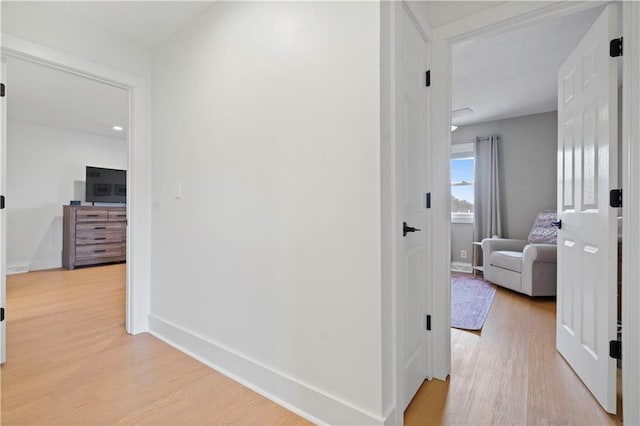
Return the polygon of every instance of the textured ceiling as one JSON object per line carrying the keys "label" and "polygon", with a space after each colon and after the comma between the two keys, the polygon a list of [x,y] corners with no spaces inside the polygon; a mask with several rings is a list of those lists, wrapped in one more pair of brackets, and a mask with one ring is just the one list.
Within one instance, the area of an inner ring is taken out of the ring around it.
{"label": "textured ceiling", "polygon": [[474,113],[451,119],[454,125],[462,125],[557,110],[557,71],[603,9],[599,6],[574,14],[558,18],[545,20],[510,31],[497,33],[464,41],[453,46],[452,58],[453,68],[452,91],[452,110],[463,108],[471,108]]}

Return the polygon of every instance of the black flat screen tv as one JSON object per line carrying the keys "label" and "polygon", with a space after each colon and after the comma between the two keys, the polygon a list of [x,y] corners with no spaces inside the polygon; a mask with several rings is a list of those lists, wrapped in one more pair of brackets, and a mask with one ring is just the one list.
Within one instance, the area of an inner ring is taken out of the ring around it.
{"label": "black flat screen tv", "polygon": [[126,185],[127,181],[126,174],[126,170],[111,169],[88,166],[86,168],[86,195],[85,200],[88,202],[121,203],[126,203]]}

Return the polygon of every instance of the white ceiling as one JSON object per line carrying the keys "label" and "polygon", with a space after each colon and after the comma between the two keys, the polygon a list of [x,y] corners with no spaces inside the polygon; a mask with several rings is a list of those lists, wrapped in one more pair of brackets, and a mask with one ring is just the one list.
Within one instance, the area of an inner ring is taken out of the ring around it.
{"label": "white ceiling", "polygon": [[[8,58],[7,63],[7,115],[9,120],[17,120],[47,126],[73,130],[120,139],[126,138],[126,130],[128,126],[128,94],[126,90],[20,59]],[[118,132],[111,129],[115,125],[121,125],[125,130]]]}
{"label": "white ceiling", "polygon": [[[63,19],[80,20],[84,23],[118,35],[123,38],[136,42],[144,46],[151,48],[165,41],[172,35],[177,32],[214,3],[210,1],[61,1],[37,2],[39,7],[45,8],[49,13]],[[19,7],[21,3],[15,3],[14,7]]]}
{"label": "white ceiling", "polygon": [[[128,118],[128,94],[125,90],[75,75],[10,57],[7,64],[8,89],[11,97],[8,103],[8,118],[48,126],[68,129],[120,139],[127,138]],[[26,12],[37,10],[45,11],[46,15],[62,21],[78,21],[151,49],[165,41],[204,11],[212,6],[213,2],[207,1],[87,1],[46,2],[11,2],[4,5],[15,9],[24,8]],[[115,125],[121,125],[125,130],[119,133],[111,128]]]}
{"label": "white ceiling", "polygon": [[452,119],[452,124],[463,125],[557,110],[557,72],[563,62],[602,11],[602,7],[596,7],[578,13],[558,18],[546,20],[510,31],[498,33],[465,41],[453,46],[452,58],[453,68],[452,93],[452,110],[471,107],[473,114]]}
{"label": "white ceiling", "polygon": [[[456,44],[453,48],[453,70],[452,109],[472,108],[473,114],[453,119],[453,124],[462,125],[556,110],[556,73],[563,61],[595,19],[603,7],[597,7],[580,13],[538,23],[507,32],[497,33]],[[114,137],[111,126],[117,122],[125,123],[127,112],[125,91],[85,79],[13,59],[9,67],[13,96],[9,108],[9,118],[35,121],[48,125],[56,125]],[[211,6],[214,2],[172,1],[108,1],[92,2],[72,1],[68,2],[38,2],[12,3],[13,7],[35,5],[46,9],[48,13],[61,19],[82,21],[152,49],[166,40]],[[436,1],[421,3],[434,28],[502,4],[500,1]],[[126,107],[119,106],[124,98]],[[89,102],[97,98],[101,102]]]}

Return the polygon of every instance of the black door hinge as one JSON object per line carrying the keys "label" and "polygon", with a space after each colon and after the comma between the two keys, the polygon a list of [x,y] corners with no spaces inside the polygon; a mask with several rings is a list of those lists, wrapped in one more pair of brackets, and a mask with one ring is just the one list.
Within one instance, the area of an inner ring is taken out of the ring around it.
{"label": "black door hinge", "polygon": [[431,331],[431,315],[426,315],[426,329],[427,331]]}
{"label": "black door hinge", "polygon": [[0,322],[4,321],[5,317],[5,308],[0,308]]}
{"label": "black door hinge", "polygon": [[623,55],[623,39],[621,36],[620,38],[614,39],[610,41],[610,56],[615,58]]}
{"label": "black door hinge", "polygon": [[431,193],[429,192],[430,193],[426,193],[426,208],[430,209],[431,207]]}
{"label": "black door hinge", "polygon": [[610,207],[615,208],[619,208],[623,206],[623,202],[622,189],[615,189],[610,191]]}
{"label": "black door hinge", "polygon": [[609,342],[609,356],[614,359],[621,359],[622,357],[622,349],[621,344],[622,342],[617,340],[613,340]]}
{"label": "black door hinge", "polygon": [[5,97],[5,85],[4,83],[0,83],[0,97]]}
{"label": "black door hinge", "polygon": [[430,78],[430,70],[427,70],[425,74],[425,81],[426,87],[430,87],[431,83]]}
{"label": "black door hinge", "polygon": [[0,195],[0,210],[5,208],[5,197],[4,195]]}

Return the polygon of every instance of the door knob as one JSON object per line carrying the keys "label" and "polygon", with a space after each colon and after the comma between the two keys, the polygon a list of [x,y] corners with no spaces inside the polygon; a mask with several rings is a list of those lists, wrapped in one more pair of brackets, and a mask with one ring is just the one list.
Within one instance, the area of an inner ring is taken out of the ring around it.
{"label": "door knob", "polygon": [[561,229],[562,227],[562,220],[558,220],[560,221],[553,222],[552,221],[550,225],[553,227],[558,227],[556,228]]}
{"label": "door knob", "polygon": [[414,227],[412,227],[408,226],[406,222],[403,222],[403,237],[406,237],[407,233],[412,232],[420,231],[422,230]]}

